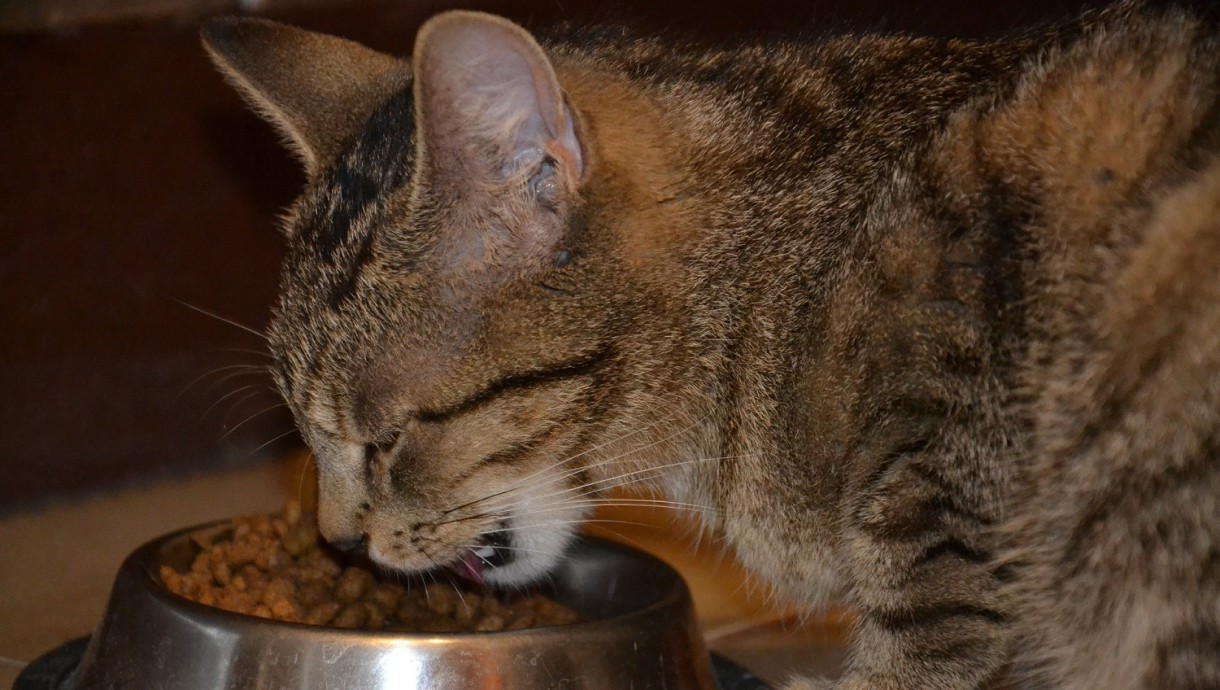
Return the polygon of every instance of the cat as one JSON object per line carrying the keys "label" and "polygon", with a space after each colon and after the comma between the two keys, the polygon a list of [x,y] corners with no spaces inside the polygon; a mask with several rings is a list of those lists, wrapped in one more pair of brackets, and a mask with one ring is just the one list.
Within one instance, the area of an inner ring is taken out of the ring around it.
{"label": "cat", "polygon": [[810,606],[844,600],[859,612],[848,669],[840,680],[793,679],[785,688],[980,688],[1007,669],[1017,688],[1220,688],[1220,33],[1207,13],[1123,3],[1058,26],[987,42],[873,35],[773,39],[716,47],[602,27],[564,30],[541,42],[506,19],[463,10],[438,14],[419,30],[410,59],[393,58],[345,40],[256,19],[215,19],[202,30],[205,47],[225,75],[300,157],[309,182],[284,223],[289,249],[268,335],[276,380],[317,460],[323,536],[400,572],[452,566],[499,585],[528,582],[553,567],[604,490],[627,482],[649,487],[698,514],[779,595]]}

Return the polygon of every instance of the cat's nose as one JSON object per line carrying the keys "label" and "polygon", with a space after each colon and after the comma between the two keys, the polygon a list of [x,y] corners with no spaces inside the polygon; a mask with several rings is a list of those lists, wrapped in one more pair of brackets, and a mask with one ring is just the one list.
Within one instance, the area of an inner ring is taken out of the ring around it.
{"label": "cat's nose", "polygon": [[357,555],[361,555],[365,553],[368,543],[368,533],[363,533],[359,537],[348,539],[331,541],[332,546],[346,553]]}

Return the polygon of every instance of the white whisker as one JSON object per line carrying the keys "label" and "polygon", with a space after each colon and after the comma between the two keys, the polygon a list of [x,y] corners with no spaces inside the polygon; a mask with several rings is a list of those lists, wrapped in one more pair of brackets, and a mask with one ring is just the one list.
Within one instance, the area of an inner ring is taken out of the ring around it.
{"label": "white whisker", "polygon": [[[565,464],[590,452],[586,451],[576,455],[569,456],[516,480],[503,489],[462,505],[449,509],[450,512],[454,511],[507,495],[526,487],[529,480]],[[639,453],[669,441],[683,434],[694,430],[702,419],[657,440],[635,448],[598,463],[599,466],[610,465],[632,455]],[[588,470],[586,467],[576,467],[558,475],[557,479],[566,479]],[[621,437],[617,440],[628,438],[642,430],[637,430]],[[644,428],[643,430],[651,430],[660,426],[661,422]],[[678,466],[674,464],[661,467],[667,467]],[[608,444],[602,444],[597,447],[603,447]],[[650,469],[639,472],[655,470]]]}
{"label": "white whisker", "polygon": [[298,483],[298,503],[303,503],[304,487],[305,480],[311,463],[317,462],[311,449],[307,454],[305,461],[302,465],[302,468]]}
{"label": "white whisker", "polygon": [[[531,473],[517,479],[510,483],[506,488],[462,505],[451,508],[447,512],[451,512],[518,490],[527,486],[529,481],[554,469],[560,467],[601,447],[629,438],[634,435],[657,428],[667,420],[661,420],[653,424],[635,430],[575,455],[566,456]],[[650,447],[656,443],[645,446],[619,456],[621,457]],[[677,433],[660,440],[662,442],[677,435]],[[678,432],[678,434],[695,427],[692,425],[685,430]],[[560,475],[565,478],[571,474]],[[571,471],[579,473],[580,469]]]}
{"label": "white whisker", "polygon": [[270,378],[269,372],[265,367],[253,365],[244,365],[252,368],[246,370],[234,371],[226,374],[220,377],[209,386],[209,390],[222,385],[231,380],[244,376],[257,376],[261,377],[265,376]]}
{"label": "white whisker", "polygon": [[196,306],[174,297],[174,301],[194,311],[240,329],[256,336],[263,340],[266,340],[266,335],[250,327],[217,314],[201,307]]}
{"label": "white whisker", "polygon": [[[532,517],[554,513],[566,512],[579,509],[582,510],[594,509],[604,507],[605,504],[595,503],[587,503],[573,502],[525,509],[516,514],[519,518],[527,516]],[[697,508],[686,509],[690,512],[702,512],[703,508]]]}
{"label": "white whisker", "polygon": [[219,385],[228,380],[234,376],[247,375],[252,375],[255,373],[266,373],[266,368],[260,365],[246,364],[233,364],[215,368],[204,373],[196,377],[183,387],[178,393],[176,397],[180,397],[197,384],[209,377],[226,371],[235,370],[236,374],[226,375],[212,385]]}
{"label": "white whisker", "polygon": [[[495,549],[510,551],[517,551],[529,553],[539,554],[547,556],[554,556],[559,555],[555,552],[516,546],[496,546]],[[470,550],[474,550],[482,547],[484,545],[477,545],[463,544],[461,545],[454,545],[458,548],[464,548]],[[482,556],[479,556],[480,559],[486,561]]]}
{"label": "white whisker", "polygon": [[272,438],[250,451],[248,455],[252,455],[275,442],[288,436],[294,433],[298,430],[294,427],[287,431]]}
{"label": "white whisker", "polygon": [[224,429],[230,426],[229,419],[236,411],[240,409],[248,402],[265,394],[266,390],[260,387],[255,387],[255,389],[248,392],[230,403],[222,418],[221,424]]}
{"label": "white whisker", "polygon": [[584,519],[560,520],[542,523],[533,523],[529,525],[516,526],[510,525],[496,531],[501,532],[509,532],[520,531],[526,529],[536,529],[544,527],[577,526],[592,524],[615,524],[630,525],[640,527],[655,527],[655,525],[643,522],[619,519],[603,518],[591,518]]}
{"label": "white whisker", "polygon": [[[594,508],[605,507],[656,507],[679,511],[703,512],[712,510],[711,506],[699,504],[685,503],[661,500],[636,499],[596,498],[575,498],[554,504],[550,507],[555,509],[573,507],[583,508],[588,507]],[[528,514],[535,514],[531,511],[517,512],[517,515]]]}
{"label": "white whisker", "polygon": [[250,354],[254,354],[271,359],[273,358],[270,352],[264,350],[249,348],[221,348],[221,351]]}
{"label": "white whisker", "polygon": [[[637,482],[641,479],[648,479],[658,476],[663,476],[666,470],[682,466],[736,459],[743,456],[724,456],[715,458],[697,458],[689,460],[678,461],[644,469],[636,470],[589,483],[561,488],[553,492],[536,497],[536,500],[543,501],[569,495],[576,497],[589,496],[596,492],[625,487]],[[511,499],[501,503],[491,503],[489,509],[494,510],[498,509],[503,510],[513,505]],[[561,478],[572,475],[564,474]],[[625,479],[631,479],[631,481],[621,481]]]}
{"label": "white whisker", "polygon": [[237,424],[229,428],[221,437],[223,439],[227,437],[245,424],[262,415],[274,410],[287,406],[287,402],[281,402],[262,409],[252,414]]}
{"label": "white whisker", "polygon": [[207,417],[219,404],[232,397],[242,392],[261,387],[257,384],[249,384],[235,389],[225,394],[220,397],[205,409],[201,416],[201,420]]}

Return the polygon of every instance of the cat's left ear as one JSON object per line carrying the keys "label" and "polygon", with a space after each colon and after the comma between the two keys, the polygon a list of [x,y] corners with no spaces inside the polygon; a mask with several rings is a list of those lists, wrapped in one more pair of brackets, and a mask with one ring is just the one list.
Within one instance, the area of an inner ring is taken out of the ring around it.
{"label": "cat's left ear", "polygon": [[573,113],[565,99],[551,63],[536,41],[523,29],[504,19],[483,13],[456,11],[435,16],[418,31],[413,60],[417,124],[422,135],[424,154],[431,171],[445,181],[461,185],[523,177],[538,195],[574,188],[584,172],[584,159]]}

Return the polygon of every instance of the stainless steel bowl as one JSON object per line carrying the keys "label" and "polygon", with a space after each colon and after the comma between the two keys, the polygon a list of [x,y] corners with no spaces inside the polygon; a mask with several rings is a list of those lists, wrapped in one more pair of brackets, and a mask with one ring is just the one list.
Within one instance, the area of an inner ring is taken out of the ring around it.
{"label": "stainless steel bowl", "polygon": [[200,605],[166,591],[158,574],[161,564],[186,569],[195,552],[189,537],[198,527],[167,535],[138,548],[121,566],[105,613],[75,674],[74,689],[173,690],[304,688],[379,690],[537,689],[594,690],[710,690],[715,687],[707,653],[695,623],[689,592],[679,574],[662,562],[637,550],[592,538],[578,542],[553,578],[552,597],[581,614],[579,624],[494,633],[421,634],[357,631],[270,621]]}

